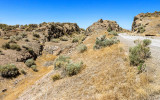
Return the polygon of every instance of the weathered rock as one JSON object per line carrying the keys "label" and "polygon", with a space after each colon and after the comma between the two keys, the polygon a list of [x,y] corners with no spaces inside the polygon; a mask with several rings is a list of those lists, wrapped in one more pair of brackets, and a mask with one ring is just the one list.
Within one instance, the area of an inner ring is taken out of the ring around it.
{"label": "weathered rock", "polygon": [[160,12],[156,12],[152,13],[143,13],[139,14],[136,16],[134,18],[132,26],[132,31],[135,33],[144,33],[146,35],[155,35],[160,33],[160,27],[159,29],[160,19],[159,21],[160,17]]}
{"label": "weathered rock", "polygon": [[98,21],[94,23],[86,29],[86,32],[87,34],[93,32],[101,30],[108,31],[114,31],[112,30],[119,32],[125,30],[123,29],[118,25],[116,21],[103,20],[101,19],[99,20]]}

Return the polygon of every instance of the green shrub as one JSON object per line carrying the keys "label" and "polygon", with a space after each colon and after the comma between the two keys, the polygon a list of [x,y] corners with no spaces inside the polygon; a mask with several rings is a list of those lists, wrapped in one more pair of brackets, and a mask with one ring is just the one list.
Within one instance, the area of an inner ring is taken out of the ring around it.
{"label": "green shrub", "polygon": [[146,31],[145,30],[144,26],[140,26],[139,28],[138,26],[138,33],[142,33]]}
{"label": "green shrub", "polygon": [[52,76],[52,80],[55,81],[61,79],[61,77],[59,73],[56,74]]}
{"label": "green shrub", "polygon": [[68,41],[68,38],[65,36],[59,38],[61,39],[59,40],[64,41]]}
{"label": "green shrub", "polygon": [[33,71],[38,72],[37,67],[36,65],[32,65],[31,68]]}
{"label": "green shrub", "polygon": [[5,66],[0,66],[0,72],[2,77],[6,77],[9,78],[18,76],[20,73],[19,74],[19,69],[14,65],[3,65]]}
{"label": "green shrub", "polygon": [[59,43],[60,40],[58,39],[52,39],[51,42]]}
{"label": "green shrub", "polygon": [[110,46],[119,42],[119,40],[115,37],[114,37],[110,39],[106,38],[106,35],[101,35],[100,37],[96,38],[96,40],[95,44],[93,48],[95,49],[99,49],[105,47]]}
{"label": "green shrub", "polygon": [[146,46],[150,45],[151,44],[151,40],[147,39],[144,39],[143,41],[143,45]]}
{"label": "green shrub", "polygon": [[28,73],[26,71],[22,69],[21,72],[22,74],[26,75]]}
{"label": "green shrub", "polygon": [[71,76],[75,75],[79,73],[83,65],[83,62],[79,63],[80,64],[76,63],[68,63],[66,67],[67,74],[70,76]]}
{"label": "green shrub", "polygon": [[25,33],[21,33],[22,38],[27,38],[27,34]]}
{"label": "green shrub", "polygon": [[29,59],[27,61],[26,59],[25,65],[28,67],[32,67],[30,66],[35,65],[35,63],[33,59]]}
{"label": "green shrub", "polygon": [[107,34],[111,35],[118,36],[118,35],[116,31],[112,31]]}
{"label": "green shrub", "polygon": [[2,45],[2,48],[5,49],[10,49],[10,44],[8,43],[6,43]]}
{"label": "green shrub", "polygon": [[129,54],[130,64],[132,65],[136,65],[136,66],[140,64],[145,62],[145,59],[149,58],[151,55],[150,49],[151,48],[147,47],[151,42],[150,40],[143,40],[143,42],[138,44],[138,45],[135,46],[130,48],[129,50]]}
{"label": "green shrub", "polygon": [[61,68],[66,66],[66,65],[69,61],[69,57],[64,56],[60,56],[55,60],[54,67],[56,69]]}
{"label": "green shrub", "polygon": [[21,49],[19,45],[15,44],[10,44],[10,49],[20,51]]}
{"label": "green shrub", "polygon": [[32,35],[37,38],[40,38],[40,35],[35,33]]}
{"label": "green shrub", "polygon": [[79,40],[76,36],[74,39],[73,37],[72,43],[80,42],[79,41]]}
{"label": "green shrub", "polygon": [[87,46],[83,44],[80,44],[77,48],[80,53],[82,53],[87,50]]}

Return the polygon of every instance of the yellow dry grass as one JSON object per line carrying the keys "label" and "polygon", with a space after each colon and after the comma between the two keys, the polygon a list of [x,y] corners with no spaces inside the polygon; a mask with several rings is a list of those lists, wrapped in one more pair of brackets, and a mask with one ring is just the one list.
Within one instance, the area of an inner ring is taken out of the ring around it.
{"label": "yellow dry grass", "polygon": [[56,57],[56,56],[48,54],[49,55],[43,55],[37,58],[36,63],[36,64],[38,67],[38,72],[33,72],[30,68],[31,73],[30,71],[31,76],[27,77],[19,83],[18,84],[15,88],[16,89],[8,90],[4,99],[5,100],[15,100],[21,93],[32,85],[38,80],[52,70],[53,68],[52,66],[48,67],[43,67],[44,62],[47,61],[53,61]]}
{"label": "yellow dry grass", "polygon": [[[87,100],[142,100],[147,98],[156,91],[160,91],[159,90],[153,90],[153,85],[149,82],[152,78],[147,75],[147,73],[136,74],[138,73],[137,68],[129,66],[129,61],[126,61],[127,57],[124,51],[120,51],[120,48],[124,47],[123,46],[122,44],[116,44],[110,47],[108,47],[98,50],[93,50],[93,47],[96,37],[100,35],[101,34],[97,34],[90,37],[83,43],[87,45],[88,49],[86,52],[82,53],[77,53],[72,55],[71,58],[75,61],[80,62],[78,61],[83,61],[84,63],[87,67],[84,69],[76,76],[59,81],[54,84],[53,90],[49,91],[51,92],[49,96],[53,97],[55,99],[60,98],[63,100],[69,100],[73,99],[80,100],[80,99]],[[58,94],[54,94],[54,91],[58,91]],[[63,90],[60,88],[57,87],[63,87]]]}

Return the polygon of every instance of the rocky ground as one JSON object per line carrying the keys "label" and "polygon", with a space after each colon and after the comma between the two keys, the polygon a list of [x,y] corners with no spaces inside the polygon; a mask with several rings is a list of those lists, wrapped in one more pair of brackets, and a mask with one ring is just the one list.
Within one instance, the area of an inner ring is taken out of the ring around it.
{"label": "rocky ground", "polygon": [[[156,30],[157,26],[155,27],[151,26],[152,24],[155,25],[155,20],[159,20],[159,11],[154,13],[140,14],[135,17],[132,28],[132,32],[124,29],[119,26],[116,21],[103,20],[101,19],[94,23],[85,30],[81,28],[75,23],[47,23],[24,25],[16,25],[12,26],[4,24],[0,24],[0,67],[1,67],[7,64],[13,64],[19,69],[20,73],[17,77],[7,78],[2,76],[2,72],[0,78],[0,99],[5,100],[75,100],[118,100],[116,99],[125,100],[135,100],[151,99],[149,100],[157,99],[160,89],[160,83],[157,79],[160,77],[159,73],[160,71],[158,67],[159,63],[159,58],[158,56],[160,48],[159,44],[160,42],[160,38],[156,37],[132,36],[131,33],[139,33],[146,34],[152,30]],[[135,46],[134,40],[138,39],[142,40],[148,38],[153,42],[150,46],[152,55],[151,58],[146,60],[146,71],[140,74],[137,74],[138,72],[137,68],[130,65],[128,56],[129,54],[129,47]],[[72,76],[67,72],[67,66],[71,66],[77,66],[80,61],[84,65],[80,70],[76,69],[80,72]],[[61,55],[69,57],[70,60],[62,63],[60,62],[56,63],[57,60]],[[26,63],[28,59],[34,60],[34,65],[36,65],[36,69],[28,67]],[[106,47],[96,46],[101,43],[98,43],[105,40],[104,44],[110,40],[110,45]],[[61,76],[56,76],[59,80],[53,82],[53,76],[57,74]],[[79,46],[84,46],[83,51],[79,51]],[[126,32],[130,34],[121,34]],[[60,68],[56,69],[56,66],[60,67]],[[27,74],[23,74],[25,70]],[[120,41],[120,43],[118,42],[117,37]],[[61,68],[60,65],[61,66],[65,66]],[[155,32],[159,32],[158,30]],[[118,33],[120,33],[118,37]],[[67,63],[66,67],[65,65]]]}

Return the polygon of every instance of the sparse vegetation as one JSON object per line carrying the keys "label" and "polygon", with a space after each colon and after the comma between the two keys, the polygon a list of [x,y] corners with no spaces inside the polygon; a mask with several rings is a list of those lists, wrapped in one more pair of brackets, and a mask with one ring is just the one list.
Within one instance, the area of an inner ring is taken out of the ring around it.
{"label": "sparse vegetation", "polygon": [[111,35],[118,36],[118,33],[116,31],[112,31],[107,34]]}
{"label": "sparse vegetation", "polygon": [[59,40],[64,41],[68,41],[68,38],[65,36],[59,38],[61,39]]}
{"label": "sparse vegetation", "polygon": [[56,75],[55,73],[52,77],[52,80],[55,81],[61,79],[61,76],[58,72]]}
{"label": "sparse vegetation", "polygon": [[26,71],[22,69],[21,72],[22,74],[26,75],[28,73]]}
{"label": "sparse vegetation", "polygon": [[66,67],[67,74],[70,76],[71,76],[75,75],[79,73],[83,65],[83,62],[79,62],[81,63],[68,63]]}
{"label": "sparse vegetation", "polygon": [[119,41],[116,37],[110,38],[112,39],[106,38],[106,35],[101,35],[100,37],[96,38],[96,40],[95,44],[93,48],[95,49],[99,49],[105,47],[110,46],[119,42]]}
{"label": "sparse vegetation", "polygon": [[51,42],[58,43],[59,43],[60,39],[51,39]]}
{"label": "sparse vegetation", "polygon": [[139,28],[138,26],[138,33],[142,33],[146,31],[145,30],[144,26],[140,26]]}
{"label": "sparse vegetation", "polygon": [[82,53],[86,51],[87,50],[87,46],[83,44],[80,44],[77,48],[80,53]]}
{"label": "sparse vegetation", "polygon": [[56,69],[61,68],[66,66],[67,63],[69,63],[69,57],[64,56],[60,56],[55,60],[54,67]]}
{"label": "sparse vegetation", "polygon": [[136,66],[142,63],[142,65],[145,61],[145,59],[149,58],[151,55],[150,49],[151,48],[147,47],[151,42],[150,40],[146,39],[144,40],[142,41],[144,42],[141,42],[134,47],[131,47],[129,50],[129,54],[130,64],[132,65],[136,65]]}
{"label": "sparse vegetation", "polygon": [[28,67],[32,67],[30,66],[35,65],[35,63],[33,59],[29,59],[27,61],[26,59],[25,65]]}
{"label": "sparse vegetation", "polygon": [[19,74],[19,69],[14,65],[3,65],[5,66],[0,66],[0,72],[2,77],[10,78],[18,76],[20,73]]}
{"label": "sparse vegetation", "polygon": [[75,75],[79,73],[83,65],[83,62],[79,63],[74,63],[68,58],[70,57],[63,56],[59,56],[55,61],[54,65],[55,69],[62,68],[64,69],[69,76],[71,76]]}
{"label": "sparse vegetation", "polygon": [[12,44],[11,42],[11,44],[7,42],[8,43],[3,44],[2,47],[4,49],[10,49],[20,51],[21,49],[21,47],[15,43]]}
{"label": "sparse vegetation", "polygon": [[33,71],[38,72],[37,67],[36,65],[32,65],[31,68]]}
{"label": "sparse vegetation", "polygon": [[33,36],[37,38],[40,38],[40,35],[36,33],[34,33]]}
{"label": "sparse vegetation", "polygon": [[21,50],[20,46],[14,43],[15,44],[10,44],[10,49],[20,51]]}

